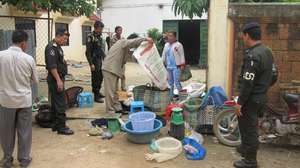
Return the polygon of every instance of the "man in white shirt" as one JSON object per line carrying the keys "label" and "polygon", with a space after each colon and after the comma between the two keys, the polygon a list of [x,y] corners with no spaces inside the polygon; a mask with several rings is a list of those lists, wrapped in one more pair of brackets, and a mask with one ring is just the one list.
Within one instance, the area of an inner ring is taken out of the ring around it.
{"label": "man in white shirt", "polygon": [[13,46],[6,50],[0,52],[0,141],[4,156],[0,163],[0,167],[8,168],[12,167],[13,159],[13,154],[15,142],[15,138],[16,132],[18,137],[18,160],[20,163],[21,168],[27,168],[31,161],[30,155],[32,140],[32,113],[31,109],[32,103],[32,97],[31,86],[38,81],[36,73],[36,66],[33,57],[25,53],[27,46],[28,37],[27,33],[21,30],[17,30],[13,32],[12,38]]}

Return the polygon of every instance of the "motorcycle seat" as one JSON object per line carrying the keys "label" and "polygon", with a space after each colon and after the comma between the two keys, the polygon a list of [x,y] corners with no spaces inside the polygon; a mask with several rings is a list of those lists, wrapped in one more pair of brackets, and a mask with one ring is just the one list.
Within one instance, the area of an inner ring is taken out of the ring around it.
{"label": "motorcycle seat", "polygon": [[287,104],[291,104],[298,103],[299,97],[299,96],[300,95],[296,94],[285,93],[284,95],[283,93],[283,98],[286,102]]}

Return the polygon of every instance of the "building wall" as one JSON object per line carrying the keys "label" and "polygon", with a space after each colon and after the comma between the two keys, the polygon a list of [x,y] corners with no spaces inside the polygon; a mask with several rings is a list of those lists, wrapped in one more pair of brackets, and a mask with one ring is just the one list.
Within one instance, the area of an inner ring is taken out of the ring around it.
{"label": "building wall", "polygon": [[[113,32],[115,26],[120,25],[124,28],[124,36],[128,36],[130,34],[134,32],[142,35],[146,35],[147,30],[151,28],[157,28],[162,32],[162,26],[163,20],[176,20],[187,19],[180,16],[175,17],[173,12],[171,8],[173,0],[153,0],[149,1],[141,0],[104,0],[103,5],[103,11],[101,15],[103,21],[106,26],[106,28]],[[203,19],[208,18],[204,14]],[[161,8],[158,6],[160,5],[164,6]],[[194,19],[199,19],[198,17]]]}
{"label": "building wall", "polygon": [[[65,23],[69,24],[69,30],[71,35],[70,38],[70,42],[69,46],[64,46],[63,48],[65,55],[65,60],[73,60],[81,62],[86,62],[85,52],[86,48],[82,43],[82,25],[88,25],[93,26],[93,22],[88,18],[84,16],[80,17],[71,17],[63,16],[58,13],[51,13],[51,18],[53,18],[52,37],[55,37],[55,22]],[[14,8],[6,6],[2,6],[0,9],[0,15],[5,16],[10,16],[25,17],[23,18],[30,17],[35,17],[33,18],[29,18],[35,20],[36,30],[36,58],[37,64],[45,65],[44,52],[45,48],[48,43],[48,20],[44,19],[38,19],[41,18],[48,18],[47,13],[40,12],[37,14],[29,13],[25,13]],[[5,30],[15,30],[15,17],[0,17],[1,24],[0,25],[0,29]]]}
{"label": "building wall", "polygon": [[228,81],[228,52],[229,47],[228,38],[228,26],[229,26],[227,17],[228,11],[228,1],[212,0],[210,6],[209,27],[208,50],[208,75],[207,79],[208,87],[216,86],[220,86],[229,93],[227,89]]}
{"label": "building wall", "polygon": [[[233,19],[235,26],[235,38],[234,59],[233,72],[234,88],[237,93],[237,82],[242,62],[244,47],[241,39],[237,36],[244,24],[250,21],[256,21],[261,24],[262,32],[262,41],[273,50],[274,58],[279,70],[279,81],[269,90],[269,102],[275,105],[281,105],[280,96],[280,90],[284,84],[291,83],[292,80],[300,80],[300,24],[299,26],[300,18],[300,5],[286,5],[267,5],[263,6],[243,5],[232,5],[230,8],[231,18]],[[262,13],[262,9],[265,11]]]}
{"label": "building wall", "polygon": [[69,28],[70,36],[69,42],[69,46],[64,46],[62,47],[64,51],[66,61],[67,60],[72,60],[81,62],[85,62],[87,61],[85,55],[86,46],[82,44],[82,25],[89,25],[93,27],[93,22],[88,19],[88,18],[83,16],[79,17],[71,17],[63,16],[57,13],[52,15],[54,21],[53,26],[53,37],[55,37],[55,23],[64,23],[68,24]]}

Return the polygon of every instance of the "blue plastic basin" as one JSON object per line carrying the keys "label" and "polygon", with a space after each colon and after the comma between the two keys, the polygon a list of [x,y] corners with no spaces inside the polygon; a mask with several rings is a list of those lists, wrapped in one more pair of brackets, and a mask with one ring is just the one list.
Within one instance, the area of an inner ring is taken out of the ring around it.
{"label": "blue plastic basin", "polygon": [[127,139],[131,142],[139,144],[145,144],[150,143],[152,139],[159,135],[161,127],[162,127],[162,122],[156,119],[154,121],[154,129],[150,131],[137,132],[133,130],[131,121],[126,122],[124,126],[124,129],[127,133]]}

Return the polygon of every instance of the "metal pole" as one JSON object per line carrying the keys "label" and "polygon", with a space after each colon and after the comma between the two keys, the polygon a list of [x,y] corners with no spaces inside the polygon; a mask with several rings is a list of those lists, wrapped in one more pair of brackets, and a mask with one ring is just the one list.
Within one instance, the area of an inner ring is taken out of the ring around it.
{"label": "metal pole", "polygon": [[50,28],[50,7],[48,7],[48,43],[51,39],[50,40],[51,37],[51,35],[50,32],[51,34],[50,30],[51,26]]}

